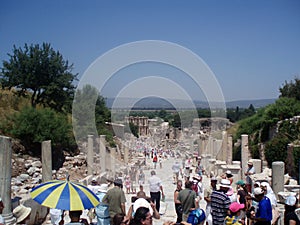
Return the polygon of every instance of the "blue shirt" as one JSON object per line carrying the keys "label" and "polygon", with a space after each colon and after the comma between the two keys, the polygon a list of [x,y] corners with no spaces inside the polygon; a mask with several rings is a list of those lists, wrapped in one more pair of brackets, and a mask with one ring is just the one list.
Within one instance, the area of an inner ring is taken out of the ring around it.
{"label": "blue shirt", "polygon": [[270,200],[268,197],[264,196],[264,198],[259,202],[258,207],[256,214],[256,218],[263,218],[267,220],[267,221],[271,221],[272,219],[272,208]]}

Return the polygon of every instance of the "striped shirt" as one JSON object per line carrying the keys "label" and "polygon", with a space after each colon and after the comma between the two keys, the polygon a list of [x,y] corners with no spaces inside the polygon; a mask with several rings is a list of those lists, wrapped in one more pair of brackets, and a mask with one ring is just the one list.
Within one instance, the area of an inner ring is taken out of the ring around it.
{"label": "striped shirt", "polygon": [[213,221],[213,225],[223,225],[224,223],[225,217],[227,216],[227,212],[231,203],[229,198],[226,194],[221,191],[213,191],[211,195],[211,212]]}

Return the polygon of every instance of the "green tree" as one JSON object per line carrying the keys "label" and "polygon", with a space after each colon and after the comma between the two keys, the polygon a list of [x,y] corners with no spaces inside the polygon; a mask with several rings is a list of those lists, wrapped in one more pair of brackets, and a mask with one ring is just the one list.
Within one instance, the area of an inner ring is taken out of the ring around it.
{"label": "green tree", "polygon": [[289,84],[286,80],[285,83],[282,87],[279,88],[280,93],[281,93],[280,97],[283,97],[294,98],[298,100],[300,100],[300,80],[299,78],[295,78],[294,81],[290,81]]}
{"label": "green tree", "polygon": [[13,54],[8,54],[10,60],[6,61],[3,61],[3,66],[1,69],[0,80],[2,88],[13,89],[18,96],[30,96],[31,100],[31,105],[35,108],[37,104],[42,104],[43,106],[47,106],[57,111],[70,111],[75,87],[73,83],[77,78],[77,74],[72,74],[73,65],[68,63],[59,52],[54,50],[48,43],[44,43],[40,46],[39,44],[28,46],[26,43],[23,49],[13,46]]}
{"label": "green tree", "polygon": [[105,99],[99,94],[97,89],[93,86],[89,85],[85,85],[82,89],[77,89],[73,104],[72,112],[73,122],[73,129],[75,133],[76,139],[81,140],[86,140],[88,134],[93,134],[91,135],[101,134],[105,135],[108,142],[113,146],[113,138],[112,131],[107,128],[106,122],[111,122],[111,114],[110,110],[106,106]]}

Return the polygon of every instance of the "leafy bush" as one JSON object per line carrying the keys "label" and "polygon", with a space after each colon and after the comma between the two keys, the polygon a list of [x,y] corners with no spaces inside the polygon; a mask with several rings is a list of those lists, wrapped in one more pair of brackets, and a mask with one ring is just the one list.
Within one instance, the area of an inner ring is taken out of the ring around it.
{"label": "leafy bush", "polygon": [[51,140],[52,146],[57,149],[66,148],[71,149],[76,144],[72,135],[71,125],[65,115],[57,113],[53,110],[46,108],[36,109],[32,107],[24,107],[20,112],[16,113],[9,117],[7,122],[4,127],[4,132],[9,135],[20,140],[27,150],[32,152],[35,156],[40,154],[41,142],[48,140]]}
{"label": "leafy bush", "polygon": [[265,148],[265,156],[269,166],[271,166],[273,161],[282,161],[284,162],[287,156],[287,151],[286,151],[288,143],[290,143],[290,141],[285,135],[281,134],[278,135],[273,138],[273,139],[266,143]]}

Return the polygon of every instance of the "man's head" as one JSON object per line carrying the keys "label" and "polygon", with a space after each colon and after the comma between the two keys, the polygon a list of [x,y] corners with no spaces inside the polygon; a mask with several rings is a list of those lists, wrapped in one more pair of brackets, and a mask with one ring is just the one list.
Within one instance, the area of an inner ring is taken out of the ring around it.
{"label": "man's head", "polygon": [[118,178],[114,180],[114,185],[120,187],[124,186],[123,185],[123,183],[121,179]]}
{"label": "man's head", "polygon": [[156,175],[156,173],[153,169],[150,174],[152,175],[150,176]]}
{"label": "man's head", "polygon": [[216,188],[217,182],[217,178],[216,177],[212,177],[211,180],[211,186],[214,188]]}
{"label": "man's head", "polygon": [[75,211],[69,211],[69,215],[72,222],[76,222],[74,221],[78,222],[82,213],[82,210],[77,210]]}
{"label": "man's head", "polygon": [[188,179],[185,183],[185,188],[191,189],[193,184],[193,182],[189,180]]}

